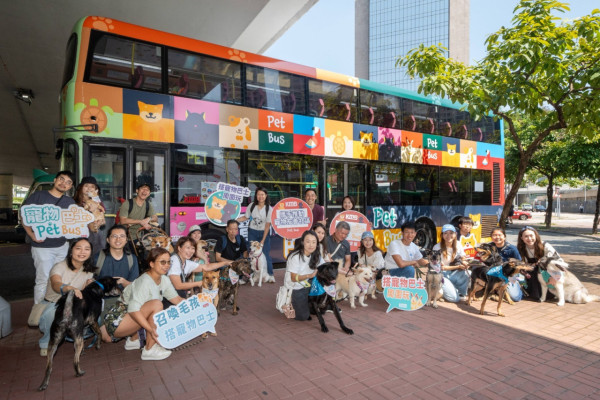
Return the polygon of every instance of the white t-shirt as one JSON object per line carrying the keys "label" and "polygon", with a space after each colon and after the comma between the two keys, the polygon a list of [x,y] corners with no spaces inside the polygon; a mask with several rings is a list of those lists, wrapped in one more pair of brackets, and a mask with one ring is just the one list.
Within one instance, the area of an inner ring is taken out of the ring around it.
{"label": "white t-shirt", "polygon": [[288,258],[286,265],[286,272],[284,280],[286,288],[295,290],[305,288],[303,287],[308,287],[301,282],[307,282],[305,281],[296,282],[291,280],[291,273],[302,275],[307,275],[312,274],[315,270],[310,269],[309,265],[310,261],[310,256],[305,256],[301,257],[299,253],[298,253]]}
{"label": "white t-shirt", "polygon": [[[453,261],[455,257],[452,253],[453,253],[453,249],[451,247],[446,249],[448,256],[449,257],[444,257],[442,252],[442,265],[447,266]],[[466,255],[464,250],[461,244],[458,241],[457,246],[457,255],[462,256],[460,257],[466,258]],[[433,250],[441,250],[441,243],[436,243],[438,244],[434,245]]]}
{"label": "white t-shirt", "polygon": [[[176,275],[181,276],[181,265],[180,258],[175,254],[171,256],[171,266],[169,270],[167,275],[171,276],[172,275]],[[187,278],[199,265],[199,263],[190,260],[186,260],[184,267],[184,276]]]}
{"label": "white t-shirt", "polygon": [[170,300],[178,296],[169,278],[163,275],[161,276],[161,280],[159,285],[156,284],[152,278],[146,273],[144,273],[133,282],[125,288],[122,294],[122,300],[128,307],[128,312],[132,312],[139,311],[144,304],[151,300],[162,300],[163,297]]}
{"label": "white t-shirt", "polygon": [[266,205],[261,208],[257,205],[255,206],[253,211],[250,213],[253,203],[250,203],[246,210],[245,215],[248,219],[252,218],[249,224],[249,228],[255,230],[264,231],[266,223],[270,223],[273,207],[269,206],[268,214],[266,211]]}
{"label": "white t-shirt", "polygon": [[387,254],[385,258],[385,268],[392,269],[399,268],[392,256],[394,255],[398,255],[405,261],[415,261],[419,260],[423,258],[421,253],[417,245],[411,242],[410,245],[406,246],[403,244],[401,240],[393,240],[388,249]]}

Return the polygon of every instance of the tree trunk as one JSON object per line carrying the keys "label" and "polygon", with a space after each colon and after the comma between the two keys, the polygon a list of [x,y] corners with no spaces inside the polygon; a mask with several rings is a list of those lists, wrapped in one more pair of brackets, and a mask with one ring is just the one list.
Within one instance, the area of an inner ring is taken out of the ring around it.
{"label": "tree trunk", "polygon": [[551,227],[552,214],[553,206],[553,194],[554,190],[553,185],[553,181],[554,173],[550,173],[552,174],[547,175],[548,182],[547,191],[547,195],[548,203],[545,216],[545,222],[544,222],[547,229]]}
{"label": "tree trunk", "polygon": [[593,223],[592,234],[594,234],[598,233],[598,227],[600,211],[600,186],[598,186],[596,201],[596,205],[594,219]]}
{"label": "tree trunk", "polygon": [[499,226],[505,228],[507,219],[511,204],[513,204],[515,198],[521,185],[524,176],[527,169],[528,164],[529,160],[523,153],[521,155],[518,167],[518,172],[513,183],[509,192],[506,198],[503,210],[500,217]]}

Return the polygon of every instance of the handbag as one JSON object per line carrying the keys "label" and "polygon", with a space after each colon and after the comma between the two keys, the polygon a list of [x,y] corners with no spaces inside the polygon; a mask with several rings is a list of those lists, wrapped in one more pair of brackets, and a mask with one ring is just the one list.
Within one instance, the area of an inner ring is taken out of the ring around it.
{"label": "handbag", "polygon": [[42,314],[46,308],[50,303],[40,303],[38,304],[34,304],[31,311],[27,322],[30,327],[37,327],[39,326],[39,322]]}
{"label": "handbag", "polygon": [[286,317],[286,318],[291,319],[295,318],[295,311],[291,303],[289,304],[287,304],[282,307],[283,312]]}
{"label": "handbag", "polygon": [[292,289],[288,289],[286,286],[281,286],[277,294],[276,299],[276,308],[288,318],[295,318],[295,311],[292,306],[291,301]]}

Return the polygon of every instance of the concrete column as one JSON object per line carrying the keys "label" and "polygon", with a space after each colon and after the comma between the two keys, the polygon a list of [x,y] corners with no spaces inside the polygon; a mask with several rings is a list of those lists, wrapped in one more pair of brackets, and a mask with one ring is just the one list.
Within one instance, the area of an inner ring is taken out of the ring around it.
{"label": "concrete column", "polygon": [[369,20],[370,0],[355,0],[355,70],[354,75],[359,78],[364,79],[369,79]]}

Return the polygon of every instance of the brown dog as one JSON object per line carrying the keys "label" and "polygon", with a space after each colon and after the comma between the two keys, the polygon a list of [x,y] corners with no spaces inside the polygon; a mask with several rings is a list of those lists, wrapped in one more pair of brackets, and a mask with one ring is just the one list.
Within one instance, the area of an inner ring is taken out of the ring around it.
{"label": "brown dog", "polygon": [[150,239],[150,243],[152,248],[158,248],[160,247],[165,249],[170,252],[168,253],[173,253],[174,249],[172,245],[172,242],[170,237],[162,236],[157,236]]}
{"label": "brown dog", "polygon": [[240,284],[239,280],[249,281],[252,270],[249,260],[241,258],[233,262],[228,266],[223,267],[220,271],[219,290],[219,303],[223,309],[225,308],[228,302],[233,303],[232,314],[237,316],[239,308],[237,305],[238,289]]}
{"label": "brown dog", "polygon": [[[219,288],[220,274],[218,270],[213,271],[207,271],[203,273],[202,284],[202,293],[208,294],[211,298],[214,305],[218,310],[219,298]],[[204,333],[201,337],[206,338],[208,333]],[[211,336],[217,336],[216,332],[212,333],[211,331]]]}

